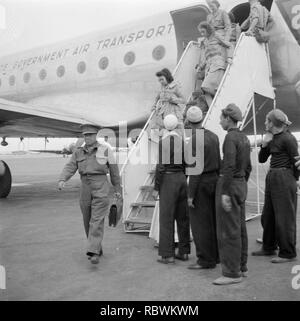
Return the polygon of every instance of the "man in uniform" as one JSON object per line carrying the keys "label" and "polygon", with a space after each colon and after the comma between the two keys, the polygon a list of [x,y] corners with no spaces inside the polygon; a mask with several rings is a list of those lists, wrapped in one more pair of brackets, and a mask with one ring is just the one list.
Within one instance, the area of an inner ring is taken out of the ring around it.
{"label": "man in uniform", "polygon": [[[188,260],[188,255],[190,252],[190,233],[188,212],[187,199],[187,182],[185,174],[184,149],[184,142],[182,136],[175,130],[178,125],[178,120],[175,115],[169,114],[164,119],[164,126],[166,130],[162,138],[159,143],[159,161],[156,168],[154,192],[153,195],[156,199],[159,193],[159,255],[162,259],[158,259],[158,263],[171,264],[175,263],[174,258],[185,261]],[[178,252],[175,256],[174,229],[174,222],[176,219],[179,240],[178,247]]]}
{"label": "man in uniform", "polygon": [[81,126],[85,142],[85,145],[76,149],[73,154],[70,161],[65,166],[59,178],[59,187],[60,191],[65,185],[65,182],[69,180],[78,170],[81,178],[80,201],[80,206],[83,216],[84,227],[88,241],[87,250],[88,257],[94,265],[99,263],[99,257],[103,254],[102,247],[102,243],[104,231],[104,220],[109,210],[109,198],[108,200],[109,186],[107,176],[109,171],[111,181],[115,189],[116,197],[121,198],[121,191],[119,171],[117,164],[112,151],[108,144],[99,144],[96,139],[99,128],[90,124],[85,124]]}
{"label": "man in uniform", "polygon": [[[218,136],[212,132],[202,127],[202,123],[203,113],[199,107],[193,106],[187,111],[187,119],[192,129],[192,153],[195,157],[198,152],[204,155],[204,164],[203,171],[197,175],[189,175],[188,200],[189,210],[192,233],[196,249],[196,254],[198,259],[196,263],[189,266],[188,269],[204,269],[215,268],[219,261],[216,228],[215,193],[220,167],[220,153]],[[202,130],[203,135],[196,135]]]}
{"label": "man in uniform", "polygon": [[223,152],[224,156],[221,168],[221,174],[217,184],[216,197],[217,234],[220,258],[223,276],[212,282],[217,285],[226,285],[242,282],[242,276],[246,276],[247,271],[248,241],[245,218],[245,203],[247,195],[247,182],[249,178],[251,170],[250,151],[250,143],[246,135],[238,129],[237,123],[242,120],[242,114],[239,108],[234,104],[229,104],[222,112],[220,119],[220,123],[223,129],[228,132],[223,143]]}
{"label": "man in uniform", "polygon": [[291,123],[286,115],[280,109],[276,109],[267,114],[265,125],[267,133],[264,137],[259,155],[259,163],[265,163],[271,154],[270,169],[266,178],[265,202],[261,219],[263,230],[263,244],[261,250],[251,253],[255,256],[267,256],[276,255],[276,250],[279,246],[279,252],[278,257],[272,259],[271,263],[281,263],[293,261],[296,257],[296,222],[297,200],[297,181],[299,178],[299,171],[296,167],[296,158],[298,155],[298,146],[296,138],[289,132],[288,127]]}

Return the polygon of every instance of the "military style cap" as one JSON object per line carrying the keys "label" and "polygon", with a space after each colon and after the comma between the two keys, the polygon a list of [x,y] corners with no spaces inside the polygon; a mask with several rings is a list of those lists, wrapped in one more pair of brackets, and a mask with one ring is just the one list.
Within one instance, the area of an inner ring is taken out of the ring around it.
{"label": "military style cap", "polygon": [[284,112],[279,109],[275,109],[270,112],[269,112],[267,116],[270,121],[276,126],[280,126],[280,125],[284,124],[288,126],[289,126],[293,123],[291,122],[290,122],[287,116]]}
{"label": "military style cap", "polygon": [[229,104],[226,108],[222,110],[222,112],[224,116],[228,116],[232,118],[233,120],[238,121],[242,121],[242,113],[239,107],[234,104]]}
{"label": "military style cap", "polygon": [[82,124],[80,127],[82,131],[82,133],[83,135],[88,134],[97,134],[99,130],[99,127],[91,124]]}
{"label": "military style cap", "polygon": [[202,110],[198,107],[197,106],[193,106],[189,108],[187,112],[187,119],[192,123],[198,123],[202,120],[203,116]]}
{"label": "military style cap", "polygon": [[172,114],[170,114],[166,116],[163,121],[164,125],[164,126],[168,131],[172,131],[173,130],[177,127],[178,123],[178,120],[176,116]]}

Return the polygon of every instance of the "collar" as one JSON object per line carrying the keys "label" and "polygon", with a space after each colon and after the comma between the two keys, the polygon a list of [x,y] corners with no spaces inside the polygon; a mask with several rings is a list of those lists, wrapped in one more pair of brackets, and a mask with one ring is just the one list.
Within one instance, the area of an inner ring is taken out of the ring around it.
{"label": "collar", "polygon": [[236,127],[237,128],[230,128],[228,131],[228,132],[233,131],[240,131],[240,129]]}
{"label": "collar", "polygon": [[169,136],[175,136],[182,137],[174,130],[170,131],[165,131],[162,138],[163,139],[167,138]]}
{"label": "collar", "polygon": [[172,82],[165,87],[171,89],[172,89],[177,85],[175,81]]}
{"label": "collar", "polygon": [[93,150],[98,149],[99,145],[99,143],[97,142],[95,143],[89,147],[85,144],[83,147],[83,151],[86,153],[87,153],[90,151],[88,150],[95,151]]}

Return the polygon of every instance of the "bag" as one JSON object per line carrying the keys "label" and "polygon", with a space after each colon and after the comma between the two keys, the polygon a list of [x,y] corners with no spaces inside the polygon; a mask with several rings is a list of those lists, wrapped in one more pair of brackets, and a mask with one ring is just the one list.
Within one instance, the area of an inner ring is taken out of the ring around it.
{"label": "bag", "polygon": [[265,43],[269,42],[270,38],[270,34],[268,32],[261,29],[256,29],[254,35],[258,43]]}
{"label": "bag", "polygon": [[111,205],[109,213],[109,226],[116,227],[122,215],[123,205],[123,199],[121,198],[115,198],[112,205]]}

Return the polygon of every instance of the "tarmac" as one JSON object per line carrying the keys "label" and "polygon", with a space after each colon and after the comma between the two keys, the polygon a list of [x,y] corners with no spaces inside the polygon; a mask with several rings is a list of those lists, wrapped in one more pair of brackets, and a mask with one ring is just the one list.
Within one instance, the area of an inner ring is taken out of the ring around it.
{"label": "tarmac", "polygon": [[[112,301],[127,300],[190,301],[211,300],[246,300],[250,301],[273,300],[300,300],[300,290],[293,289],[296,274],[292,274],[293,266],[300,274],[300,261],[278,265],[270,263],[270,257],[259,258],[249,255],[249,277],[239,284],[224,287],[212,285],[212,281],[220,276],[220,266],[212,270],[190,271],[186,267],[195,261],[195,250],[193,245],[189,262],[176,261],[174,266],[163,265],[156,262],[158,255],[153,242],[144,234],[126,234],[121,223],[115,228],[109,227],[106,219],[104,241],[103,245],[104,255],[100,260],[99,265],[92,265],[87,259],[85,252],[86,243],[78,199],[80,181],[78,175],[71,180],[64,191],[57,191],[57,178],[68,158],[32,156],[1,156],[9,165],[13,175],[13,188],[9,197],[0,201],[0,264],[6,268],[6,290],[0,290],[0,300],[8,301],[15,300],[102,300]],[[255,241],[262,233],[259,217],[247,223],[249,239],[249,252],[260,248]],[[254,198],[255,188],[249,185],[249,195]],[[299,243],[299,214],[298,216],[298,245]]]}

